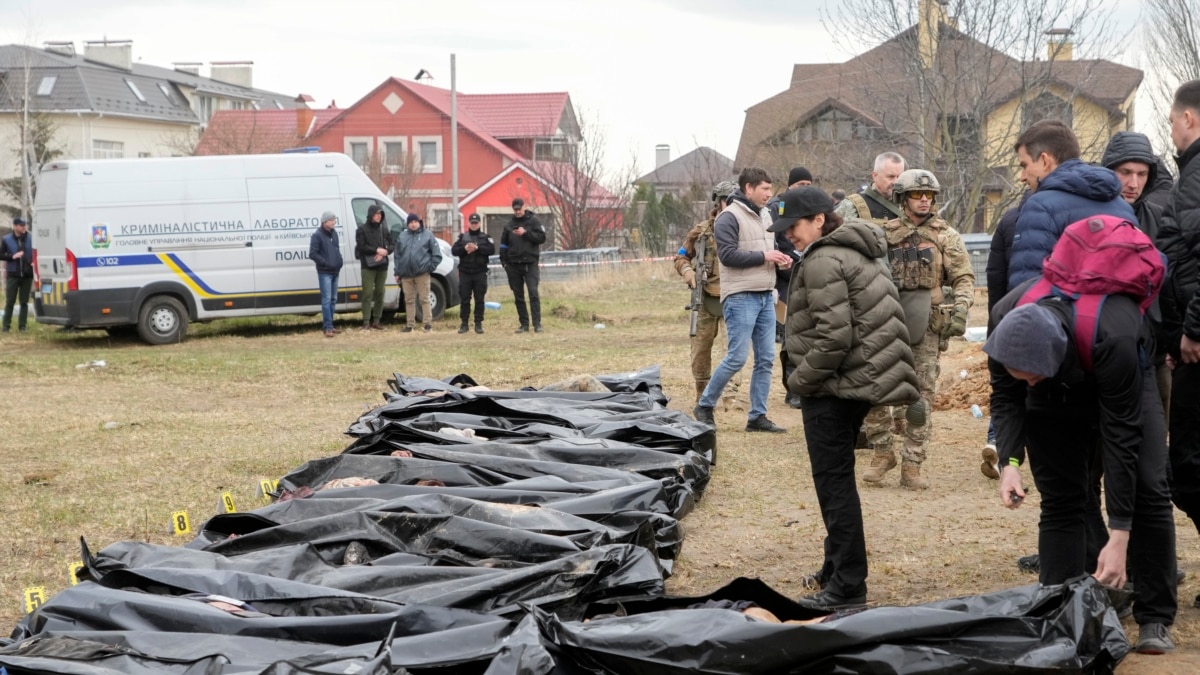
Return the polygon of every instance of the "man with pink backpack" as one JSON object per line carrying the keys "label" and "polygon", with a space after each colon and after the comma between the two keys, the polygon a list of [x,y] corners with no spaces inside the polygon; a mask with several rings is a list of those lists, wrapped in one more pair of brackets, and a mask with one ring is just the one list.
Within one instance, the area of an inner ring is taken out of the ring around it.
{"label": "man with pink backpack", "polygon": [[1095,577],[1106,586],[1122,588],[1128,571],[1137,580],[1132,613],[1139,626],[1138,653],[1160,654],[1174,649],[1169,630],[1177,611],[1174,522],[1168,482],[1164,418],[1150,356],[1154,341],[1144,314],[1162,286],[1165,269],[1162,255],[1129,218],[1093,215],[1068,225],[1042,266],[1042,275],[1020,284],[995,305],[992,316],[997,326],[985,345],[992,381],[991,411],[996,428],[1000,470],[1000,497],[1006,508],[1017,509],[1026,496],[1019,469],[1025,448],[1041,503],[1038,546],[1041,584],[1058,584],[1088,572],[1089,510],[1093,505],[1095,477],[1102,467],[1109,529],[1092,546],[1103,543],[1095,561]]}

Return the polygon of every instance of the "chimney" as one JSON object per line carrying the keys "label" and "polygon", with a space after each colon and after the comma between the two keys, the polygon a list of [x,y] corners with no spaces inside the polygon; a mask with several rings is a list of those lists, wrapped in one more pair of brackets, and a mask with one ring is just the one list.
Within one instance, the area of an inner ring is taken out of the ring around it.
{"label": "chimney", "polygon": [[48,41],[43,43],[46,51],[48,51],[68,56],[75,56],[76,54],[73,41]]}
{"label": "chimney", "polygon": [[306,138],[312,125],[315,113],[308,106],[308,102],[312,100],[312,97],[305,94],[300,94],[294,100],[296,107],[296,136],[300,139]]}
{"label": "chimney", "polygon": [[655,165],[657,170],[670,162],[670,146],[667,144],[659,144],[655,146],[656,160]]}
{"label": "chimney", "polygon": [[174,62],[173,65],[174,70],[195,76],[199,76],[202,63],[200,62]]}
{"label": "chimney", "polygon": [[211,69],[210,74],[211,79],[252,89],[252,61],[220,61],[218,62],[210,62]]}
{"label": "chimney", "polygon": [[111,66],[128,71],[132,70],[132,40],[108,40],[84,41],[84,58],[91,61]]}
{"label": "chimney", "polygon": [[1049,61],[1069,61],[1073,59],[1073,44],[1070,37],[1074,32],[1068,28],[1056,28],[1048,30],[1045,34],[1049,36],[1047,47],[1047,57]]}
{"label": "chimney", "polygon": [[947,0],[918,0],[917,43],[918,53],[923,69],[933,69],[936,62],[940,33],[940,24],[949,22],[945,5]]}

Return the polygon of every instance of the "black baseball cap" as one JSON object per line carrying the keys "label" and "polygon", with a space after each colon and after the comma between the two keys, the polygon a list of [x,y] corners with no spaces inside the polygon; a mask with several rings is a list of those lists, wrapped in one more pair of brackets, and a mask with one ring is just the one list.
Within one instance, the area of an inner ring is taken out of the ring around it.
{"label": "black baseball cap", "polygon": [[481,221],[480,215],[476,213],[472,213],[467,220],[471,223],[477,223]]}
{"label": "black baseball cap", "polygon": [[814,186],[803,186],[785,191],[782,195],[778,205],[778,219],[768,228],[768,232],[779,232],[787,230],[798,220],[802,218],[809,218],[820,213],[829,213],[833,211],[834,207],[832,200],[823,190]]}

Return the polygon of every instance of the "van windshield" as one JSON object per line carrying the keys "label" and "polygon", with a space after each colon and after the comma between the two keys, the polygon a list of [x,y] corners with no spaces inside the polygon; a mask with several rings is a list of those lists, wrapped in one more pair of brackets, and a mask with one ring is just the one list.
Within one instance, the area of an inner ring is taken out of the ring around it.
{"label": "van windshield", "polygon": [[403,228],[406,222],[406,217],[400,214],[389,205],[373,198],[354,198],[351,203],[357,225],[365,224],[369,207],[373,205],[379,206],[384,211],[384,221],[388,226],[389,230],[394,233]]}

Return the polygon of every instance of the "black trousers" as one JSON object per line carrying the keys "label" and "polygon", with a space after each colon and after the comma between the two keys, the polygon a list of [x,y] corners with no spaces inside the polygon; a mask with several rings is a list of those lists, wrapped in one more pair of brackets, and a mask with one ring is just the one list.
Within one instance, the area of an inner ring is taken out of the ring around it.
{"label": "black trousers", "polygon": [[484,300],[487,290],[488,274],[486,270],[481,272],[465,273],[460,271],[459,278],[460,306],[461,325],[467,325],[471,310],[471,302],[474,297],[475,309],[474,318],[475,324],[482,324],[484,317]]}
{"label": "black trousers", "polygon": [[[1058,584],[1087,573],[1090,558],[1098,551],[1097,515],[1096,473],[1100,455],[1095,451],[1100,440],[1095,411],[1065,409],[1031,409],[1027,415],[1027,446],[1031,471],[1042,501],[1039,528],[1040,581],[1044,584]],[[1143,373],[1142,401],[1143,439],[1139,450],[1133,520],[1127,552],[1127,569],[1136,582],[1133,611],[1136,622],[1173,624],[1177,608],[1176,583],[1175,531],[1167,475],[1167,456],[1163,413],[1152,368]]]}
{"label": "black trousers", "polygon": [[[516,263],[508,262],[505,267],[510,288],[514,295],[514,303],[516,307],[520,324],[526,327],[530,326],[530,318],[532,313],[532,325],[541,326],[541,308],[538,290],[540,271],[537,263]],[[529,303],[527,310],[525,298],[526,287],[528,289]]]}
{"label": "black trousers", "polygon": [[828,579],[824,588],[840,596],[866,595],[867,559],[861,505],[855,477],[855,442],[860,428],[871,406],[866,402],[826,397],[801,397],[805,437],[817,495],[825,528],[823,575]]}
{"label": "black trousers", "polygon": [[25,330],[27,326],[28,310],[28,302],[32,287],[33,280],[32,276],[21,277],[14,276],[6,278],[5,301],[3,323],[3,328],[8,330],[11,326],[14,307],[19,307],[19,315],[18,326],[20,330]]}
{"label": "black trousers", "polygon": [[1170,408],[1170,448],[1169,453],[1172,478],[1172,497],[1174,502],[1192,521],[1200,532],[1200,416],[1197,412],[1200,408],[1200,364],[1185,364],[1178,362],[1172,373]]}

